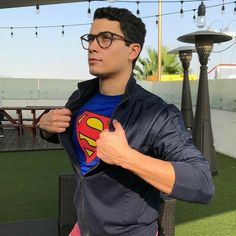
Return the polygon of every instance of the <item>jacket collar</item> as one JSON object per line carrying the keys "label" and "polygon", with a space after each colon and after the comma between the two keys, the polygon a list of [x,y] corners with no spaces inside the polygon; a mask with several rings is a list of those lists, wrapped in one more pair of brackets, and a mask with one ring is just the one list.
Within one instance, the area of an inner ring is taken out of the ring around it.
{"label": "jacket collar", "polygon": [[125,93],[125,97],[129,97],[132,93],[133,94],[136,88],[136,81],[134,77],[132,75],[128,81],[127,85],[126,86]]}
{"label": "jacket collar", "polygon": [[94,93],[98,92],[99,88],[99,79],[97,78],[95,78],[93,79],[81,82],[79,82],[77,86],[78,86],[78,89],[80,93],[80,98],[84,97],[91,96],[91,94],[96,94]]}

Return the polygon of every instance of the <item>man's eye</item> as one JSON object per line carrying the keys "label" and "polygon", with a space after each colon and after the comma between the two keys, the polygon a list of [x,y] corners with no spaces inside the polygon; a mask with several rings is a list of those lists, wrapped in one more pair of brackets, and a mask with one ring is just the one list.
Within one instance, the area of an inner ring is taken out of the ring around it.
{"label": "man's eye", "polygon": [[103,33],[105,34],[101,34],[100,37],[101,40],[111,40],[112,36],[109,34]]}

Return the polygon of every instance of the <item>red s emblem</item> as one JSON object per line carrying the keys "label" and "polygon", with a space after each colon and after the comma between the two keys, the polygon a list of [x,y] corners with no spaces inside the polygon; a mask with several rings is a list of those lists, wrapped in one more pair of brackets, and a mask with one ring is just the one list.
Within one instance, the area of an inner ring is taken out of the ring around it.
{"label": "red s emblem", "polygon": [[78,117],[76,124],[76,127],[77,139],[85,155],[86,161],[88,164],[96,158],[96,147],[97,149],[96,141],[99,137],[100,133],[105,129],[109,129],[109,122],[111,120],[107,117],[103,116],[90,112],[86,111]]}

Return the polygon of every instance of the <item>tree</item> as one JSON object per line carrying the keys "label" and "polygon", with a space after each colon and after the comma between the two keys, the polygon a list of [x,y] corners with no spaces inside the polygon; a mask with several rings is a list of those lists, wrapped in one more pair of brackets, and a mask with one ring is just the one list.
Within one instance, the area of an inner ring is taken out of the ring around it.
{"label": "tree", "polygon": [[[157,76],[158,62],[158,55],[156,50],[149,47],[147,49],[147,53],[148,57],[147,58],[143,58],[139,57],[137,61],[134,69],[134,73],[137,79],[140,80],[146,80],[151,76]],[[160,74],[181,74],[183,70],[181,64],[177,58],[177,55],[169,54],[168,53],[168,48],[166,47],[162,47],[162,61],[161,59],[162,67],[162,73]]]}

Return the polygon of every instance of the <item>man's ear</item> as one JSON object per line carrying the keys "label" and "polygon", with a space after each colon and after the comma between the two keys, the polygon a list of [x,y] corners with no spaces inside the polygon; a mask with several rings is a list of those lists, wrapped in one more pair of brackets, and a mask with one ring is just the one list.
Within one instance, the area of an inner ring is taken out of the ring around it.
{"label": "man's ear", "polygon": [[134,43],[129,46],[130,48],[129,56],[129,60],[133,60],[132,61],[136,59],[139,55],[141,51],[141,47],[138,43]]}

